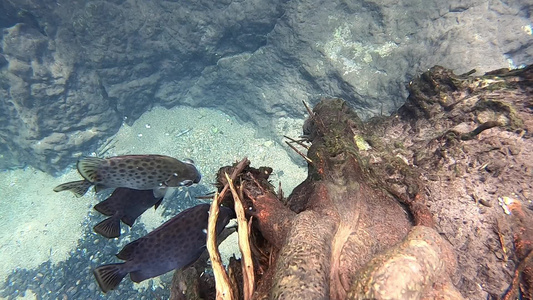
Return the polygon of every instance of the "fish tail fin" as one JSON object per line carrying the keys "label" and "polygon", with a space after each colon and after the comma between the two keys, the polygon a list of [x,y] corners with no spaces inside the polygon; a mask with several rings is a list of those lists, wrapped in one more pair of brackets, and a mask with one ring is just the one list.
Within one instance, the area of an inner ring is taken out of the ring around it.
{"label": "fish tail fin", "polygon": [[112,290],[116,288],[127,274],[128,272],[124,271],[123,267],[124,263],[117,263],[115,264],[109,264],[100,266],[93,270],[93,273],[96,279],[98,284],[103,292],[106,293],[110,290]]}
{"label": "fish tail fin", "polygon": [[55,192],[59,192],[67,190],[73,192],[76,196],[77,197],[82,197],[88,190],[92,185],[92,183],[86,180],[78,180],[80,181],[76,181],[64,183],[57,186],[53,189]]}
{"label": "fish tail fin", "polygon": [[98,177],[98,169],[105,163],[105,159],[96,157],[84,157],[79,160],[77,164],[77,168],[80,175],[84,177],[87,181],[93,182],[97,181]]}
{"label": "fish tail fin", "polygon": [[107,238],[115,238],[120,236],[120,218],[116,217],[117,216],[113,216],[109,218],[108,218],[97,224],[93,227],[93,230],[97,233]]}

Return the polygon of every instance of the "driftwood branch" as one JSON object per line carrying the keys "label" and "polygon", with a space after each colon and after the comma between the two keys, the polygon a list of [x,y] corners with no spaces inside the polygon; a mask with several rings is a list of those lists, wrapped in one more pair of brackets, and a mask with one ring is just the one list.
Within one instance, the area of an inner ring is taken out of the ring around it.
{"label": "driftwood branch", "polygon": [[209,215],[207,242],[207,248],[211,261],[216,284],[216,299],[231,300],[235,299],[229,278],[221,261],[220,254],[217,247],[216,238],[216,225],[219,212],[219,206],[221,197],[216,194],[210,208]]}
{"label": "driftwood branch", "polygon": [[211,205],[208,226],[207,250],[208,250],[215,278],[216,294],[217,299],[231,300],[236,299],[227,273],[222,264],[216,241],[216,226],[219,210],[220,201],[223,199],[229,187],[229,183],[236,178],[249,163],[249,159],[244,158],[234,169],[227,183],[219,194],[216,194]]}
{"label": "driftwood branch", "polygon": [[514,273],[512,281],[510,286],[505,294],[502,298],[502,300],[506,300],[517,299],[520,290],[520,286],[524,270],[527,266],[529,263],[530,265],[533,260],[533,250],[529,252],[529,253],[519,264]]}
{"label": "driftwood branch", "polygon": [[254,291],[254,283],[255,281],[254,270],[249,241],[249,227],[245,215],[244,207],[231,179],[226,172],[225,175],[232,193],[234,200],[235,211],[237,216],[238,228],[238,240],[242,258],[243,287],[244,293],[244,300],[250,300]]}

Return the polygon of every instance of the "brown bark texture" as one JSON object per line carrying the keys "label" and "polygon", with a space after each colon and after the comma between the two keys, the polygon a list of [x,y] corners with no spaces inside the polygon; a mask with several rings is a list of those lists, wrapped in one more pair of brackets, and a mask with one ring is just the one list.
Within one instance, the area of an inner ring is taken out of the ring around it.
{"label": "brown bark texture", "polygon": [[[409,83],[410,96],[396,114],[386,117],[377,117],[363,122],[343,99],[324,99],[315,105],[303,129],[305,139],[290,144],[298,148],[308,162],[308,177],[286,198],[267,181],[272,169],[245,167],[235,182],[243,191],[242,201],[252,223],[250,237],[255,270],[256,288],[253,299],[492,299],[520,297],[532,300],[533,268],[533,213],[532,209],[533,147],[532,139],[533,125],[533,67],[516,70],[497,70],[481,76],[457,75],[437,65]],[[218,178],[220,190],[226,183],[222,174],[231,173],[233,166],[221,168]],[[222,201],[232,206],[233,197],[228,193]],[[238,274],[238,263],[233,263],[229,273]]]}

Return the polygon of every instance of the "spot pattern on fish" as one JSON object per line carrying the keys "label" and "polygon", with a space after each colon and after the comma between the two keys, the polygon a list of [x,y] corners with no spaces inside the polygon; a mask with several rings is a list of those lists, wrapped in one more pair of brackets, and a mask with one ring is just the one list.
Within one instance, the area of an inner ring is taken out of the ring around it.
{"label": "spot pattern on fish", "polygon": [[95,184],[100,184],[107,187],[125,187],[142,190],[153,189],[163,186],[181,186],[183,182],[191,181],[197,184],[202,177],[194,165],[187,162],[183,162],[171,157],[159,155],[126,155],[124,156],[118,156],[105,159],[93,157],[86,157],[79,160],[77,167],[80,174],[87,180]]}
{"label": "spot pattern on fish", "polygon": [[[97,267],[93,272],[100,288],[105,292],[116,288],[123,278],[129,273],[132,281],[138,282],[161,275],[169,271],[186,266],[194,262],[204,251],[207,237],[206,232],[209,214],[209,204],[200,204],[182,212],[145,236],[126,245],[116,256],[126,262],[123,263],[110,264]],[[220,211],[216,226],[217,235],[221,232],[230,219],[236,217],[232,209],[225,207],[220,207]]]}
{"label": "spot pattern on fish", "polygon": [[57,192],[68,190],[72,191],[78,197],[82,197],[93,184],[96,192],[108,188],[116,188],[121,187],[142,190],[153,190],[154,197],[164,197],[167,187],[171,187],[188,186],[201,180],[201,175],[192,161],[187,159],[183,161],[178,160],[172,157],[160,155],[126,155],[107,158],[87,157],[82,158],[78,161],[77,166],[78,172],[82,175],[85,180],[74,181],[62,184],[53,189]]}

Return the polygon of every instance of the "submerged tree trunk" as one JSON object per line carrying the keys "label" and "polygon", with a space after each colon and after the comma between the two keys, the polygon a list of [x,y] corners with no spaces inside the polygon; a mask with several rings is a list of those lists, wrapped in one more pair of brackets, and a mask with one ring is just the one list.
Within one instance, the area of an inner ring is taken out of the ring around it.
{"label": "submerged tree trunk", "polygon": [[[532,113],[533,68],[511,71],[496,71],[481,77],[459,76],[441,67],[434,67],[409,84],[410,96],[397,114],[362,122],[342,99],[325,99],[316,105],[304,128],[306,141],[292,144],[301,147],[307,147],[308,177],[285,200],[268,181],[272,169],[245,167],[236,183],[243,189],[243,201],[253,224],[251,237],[257,287],[253,299],[461,299],[485,299],[489,297],[512,297],[520,293],[526,299],[531,299],[533,234],[531,205],[533,172]],[[219,171],[218,185],[225,186],[224,172],[230,173],[232,167],[224,167]],[[229,194],[223,201],[232,206],[232,198]],[[241,267],[235,264],[230,269],[235,273]]]}

